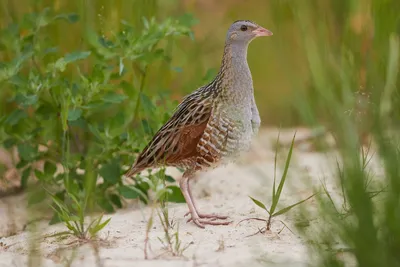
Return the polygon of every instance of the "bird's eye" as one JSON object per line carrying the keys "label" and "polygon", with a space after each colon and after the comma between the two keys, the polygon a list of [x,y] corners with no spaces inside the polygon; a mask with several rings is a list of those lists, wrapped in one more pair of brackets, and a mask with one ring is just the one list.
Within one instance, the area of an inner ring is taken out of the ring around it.
{"label": "bird's eye", "polygon": [[242,30],[240,31],[247,31],[247,29],[248,29],[246,25],[242,25],[240,29]]}

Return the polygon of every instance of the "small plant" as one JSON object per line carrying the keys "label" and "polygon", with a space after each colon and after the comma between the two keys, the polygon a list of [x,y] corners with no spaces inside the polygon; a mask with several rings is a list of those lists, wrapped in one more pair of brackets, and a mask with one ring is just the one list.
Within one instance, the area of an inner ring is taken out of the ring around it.
{"label": "small plant", "polygon": [[[184,245],[182,243],[179,236],[179,224],[175,224],[174,222],[170,222],[169,223],[168,218],[163,217],[164,212],[162,210],[158,212],[158,215],[164,231],[164,239],[158,238],[158,239],[161,243],[163,246],[164,250],[165,250],[173,256],[176,257],[182,257],[184,252],[191,244],[191,243]],[[171,234],[171,230],[175,228],[176,225],[176,230],[172,233]]]}
{"label": "small plant", "polygon": [[174,233],[171,233],[171,229],[174,229],[175,224],[169,217],[167,202],[173,202],[184,203],[185,201],[180,189],[175,186],[169,185],[167,183],[175,182],[171,176],[165,174],[165,169],[163,168],[155,174],[150,175],[144,179],[149,187],[149,191],[152,192],[152,197],[143,196],[151,208],[151,212],[147,222],[144,246],[144,258],[149,259],[148,251],[150,247],[149,239],[149,235],[154,223],[154,215],[157,214],[164,232],[164,238],[157,237],[162,244],[165,250],[173,256],[182,256],[183,253],[189,245],[183,246],[179,238],[179,225]]}
{"label": "small plant", "polygon": [[[283,173],[281,179],[279,183],[278,188],[276,188],[276,169],[277,165],[278,145],[276,147],[275,157],[274,164],[274,177],[272,191],[272,201],[271,205],[269,209],[260,201],[250,196],[250,198],[256,205],[264,210],[268,213],[268,219],[254,218],[245,219],[239,222],[240,223],[246,220],[256,220],[265,221],[266,225],[265,230],[270,232],[272,218],[276,217],[285,213],[313,197],[315,194],[312,195],[307,198],[296,203],[276,211],[279,201],[287,176],[292,155],[296,133],[295,133],[292,140],[286,160]],[[277,145],[279,142],[279,136],[278,134]]]}
{"label": "small plant", "polygon": [[103,215],[93,220],[87,225],[85,225],[85,212],[84,205],[77,198],[72,195],[68,195],[72,201],[71,200],[71,205],[66,205],[65,202],[60,201],[56,196],[52,196],[54,204],[58,208],[54,208],[55,211],[60,220],[61,220],[70,231],[61,232],[56,235],[72,235],[79,238],[81,240],[89,240],[94,238],[100,230],[102,230],[109,222],[111,218],[103,221]]}

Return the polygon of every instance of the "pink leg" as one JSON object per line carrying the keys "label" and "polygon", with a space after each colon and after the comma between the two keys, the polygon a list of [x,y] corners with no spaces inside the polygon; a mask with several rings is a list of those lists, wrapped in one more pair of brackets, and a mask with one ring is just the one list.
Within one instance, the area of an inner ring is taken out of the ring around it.
{"label": "pink leg", "polygon": [[215,214],[207,214],[201,213],[199,212],[196,204],[191,192],[190,185],[190,183],[189,178],[187,181],[189,194],[192,201],[194,207],[196,211],[200,218],[208,218],[212,220],[216,220],[221,219],[219,220],[224,220],[228,218],[228,216]]}
{"label": "pink leg", "polygon": [[219,219],[224,220],[228,218],[228,216],[224,216],[213,214],[204,214],[198,213],[198,211],[193,200],[189,184],[189,180],[191,176],[191,173],[184,173],[184,174],[181,181],[180,182],[180,187],[183,195],[188,205],[189,209],[189,211],[185,216],[189,214],[190,212],[191,216],[191,217],[188,221],[192,221],[198,226],[202,228],[204,228],[204,224],[213,225],[227,225],[231,223],[230,221],[220,222],[218,222],[214,221]]}

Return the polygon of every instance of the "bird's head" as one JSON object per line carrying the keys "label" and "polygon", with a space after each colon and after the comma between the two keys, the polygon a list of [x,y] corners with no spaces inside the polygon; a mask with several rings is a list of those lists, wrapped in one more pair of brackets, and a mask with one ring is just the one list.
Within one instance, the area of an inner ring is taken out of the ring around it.
{"label": "bird's head", "polygon": [[225,40],[229,43],[242,43],[247,45],[249,43],[254,39],[257,37],[266,36],[270,36],[274,33],[258,25],[254,22],[247,20],[238,20],[233,23],[228,30],[227,36],[227,40]]}

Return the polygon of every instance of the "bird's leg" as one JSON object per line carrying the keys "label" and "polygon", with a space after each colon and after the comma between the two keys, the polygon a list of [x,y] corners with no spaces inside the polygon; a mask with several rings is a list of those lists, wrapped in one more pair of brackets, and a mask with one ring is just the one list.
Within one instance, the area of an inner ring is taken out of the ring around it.
{"label": "bird's leg", "polygon": [[[193,205],[197,213],[200,218],[206,218],[211,220],[212,221],[220,219],[220,220],[224,220],[228,219],[228,216],[215,214],[204,214],[199,212],[197,206],[193,197],[192,194],[190,187],[190,182],[188,178],[187,182],[187,186],[190,198],[191,198],[192,202]],[[190,222],[190,219],[189,220]]]}
{"label": "bird's leg", "polygon": [[198,227],[203,228],[205,224],[212,225],[227,225],[231,222],[217,222],[214,220],[219,219],[225,219],[228,217],[226,216],[212,215],[214,214],[208,215],[202,214],[201,216],[199,215],[191,197],[191,193],[189,185],[189,180],[191,176],[192,178],[192,174],[193,173],[189,172],[188,173],[184,173],[182,178],[180,182],[179,182],[182,193],[184,197],[189,208],[189,210],[188,215],[190,212],[191,216],[191,218],[187,221],[193,221]]}
{"label": "bird's leg", "polygon": [[196,210],[192,202],[190,195],[187,181],[188,179],[187,175],[184,173],[182,178],[179,183],[180,187],[181,190],[189,209],[189,213],[191,214],[191,218],[192,218],[195,224],[201,228],[204,228],[204,225],[200,224],[197,219],[200,219],[199,215],[198,215]]}

